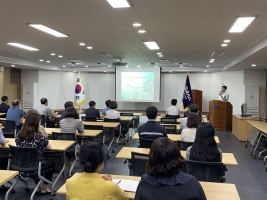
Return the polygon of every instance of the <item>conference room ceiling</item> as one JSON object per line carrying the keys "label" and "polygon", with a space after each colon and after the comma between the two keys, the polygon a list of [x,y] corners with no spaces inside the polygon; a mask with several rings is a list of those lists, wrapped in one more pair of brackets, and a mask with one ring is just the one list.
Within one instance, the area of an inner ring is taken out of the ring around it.
{"label": "conference room ceiling", "polygon": [[[251,69],[265,68],[267,66],[266,49],[267,43],[261,45],[261,49],[253,49],[254,46],[262,42],[267,36],[267,0],[249,0],[130,0],[133,6],[129,8],[114,9],[104,0],[1,0],[0,5],[0,65],[9,67],[14,63],[18,68],[45,69],[71,71],[114,71],[114,67],[109,67],[120,58],[131,67],[137,67],[158,66],[163,67],[163,71],[213,71]],[[238,16],[258,16],[243,33],[228,33],[230,28]],[[65,38],[58,38],[35,29],[26,24],[42,24],[70,36]],[[23,44],[39,49],[39,51],[28,51],[7,45],[8,42],[15,42]],[[160,50],[150,50],[142,43],[145,41],[156,41],[160,47]],[[214,51],[225,52],[222,57],[217,57],[213,63],[209,62]],[[252,55],[243,58],[238,62],[234,61],[247,51],[251,51]],[[220,46],[226,39],[231,40],[227,47]],[[112,55],[112,58],[105,58],[98,53],[106,53]],[[168,59],[170,64],[162,64],[159,59]],[[142,23],[141,27],[134,27],[132,23]],[[73,67],[70,60],[78,60]],[[137,30],[144,30],[147,32],[140,34]],[[156,54],[160,52],[164,56],[161,58]],[[86,46],[79,46],[82,41]],[[90,51],[87,46],[93,46]],[[50,56],[53,52],[57,56]],[[250,66],[256,64],[256,68]],[[64,56],[60,59],[58,55]]]}

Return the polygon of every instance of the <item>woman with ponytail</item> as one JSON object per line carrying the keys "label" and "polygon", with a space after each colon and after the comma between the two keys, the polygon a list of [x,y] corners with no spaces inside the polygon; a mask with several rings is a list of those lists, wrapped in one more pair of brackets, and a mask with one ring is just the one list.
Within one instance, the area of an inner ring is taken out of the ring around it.
{"label": "woman with ponytail", "polygon": [[114,182],[112,182],[112,177],[109,175],[105,175],[101,177],[99,173],[104,167],[105,160],[105,156],[103,148],[100,144],[93,142],[88,142],[82,144],[80,148],[79,157],[80,163],[83,168],[83,172],[81,176],[77,177],[73,177],[67,180],[66,184],[67,192],[67,200],[74,200],[78,199],[89,200],[93,199],[102,200],[124,200],[128,199],[126,193],[118,187],[118,185]]}

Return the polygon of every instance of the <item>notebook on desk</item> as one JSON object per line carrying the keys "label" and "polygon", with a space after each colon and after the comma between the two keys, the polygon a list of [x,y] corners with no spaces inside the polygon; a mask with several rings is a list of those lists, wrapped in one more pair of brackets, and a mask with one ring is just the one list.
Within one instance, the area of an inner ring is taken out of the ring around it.
{"label": "notebook on desk", "polygon": [[137,188],[137,187],[139,183],[138,181],[129,180],[121,179],[113,179],[112,181],[118,184],[118,185],[122,190],[130,192],[136,192]]}

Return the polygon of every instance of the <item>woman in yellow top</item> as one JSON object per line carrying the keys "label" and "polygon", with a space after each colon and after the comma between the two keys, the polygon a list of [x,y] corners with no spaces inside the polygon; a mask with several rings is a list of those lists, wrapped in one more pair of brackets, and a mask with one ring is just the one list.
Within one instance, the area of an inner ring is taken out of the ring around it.
{"label": "woman in yellow top", "polygon": [[81,145],[80,150],[79,159],[84,171],[81,176],[77,177],[73,177],[67,180],[66,184],[67,194],[67,200],[127,200],[127,194],[122,190],[119,187],[116,183],[112,182],[112,179],[110,175],[105,175],[101,177],[99,173],[104,167],[105,156],[103,148],[100,144],[93,142],[89,142]]}

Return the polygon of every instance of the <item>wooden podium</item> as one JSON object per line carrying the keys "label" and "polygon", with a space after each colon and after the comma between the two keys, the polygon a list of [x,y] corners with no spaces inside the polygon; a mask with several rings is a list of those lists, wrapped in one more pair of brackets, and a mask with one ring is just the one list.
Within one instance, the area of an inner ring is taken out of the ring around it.
{"label": "wooden podium", "polygon": [[192,89],[192,91],[193,103],[198,105],[199,107],[199,111],[201,114],[202,110],[202,91],[194,89]]}
{"label": "wooden podium", "polygon": [[213,125],[215,130],[224,131],[231,131],[232,129],[232,104],[229,102],[225,102],[218,100],[214,100],[209,102],[209,120],[212,125]]}

